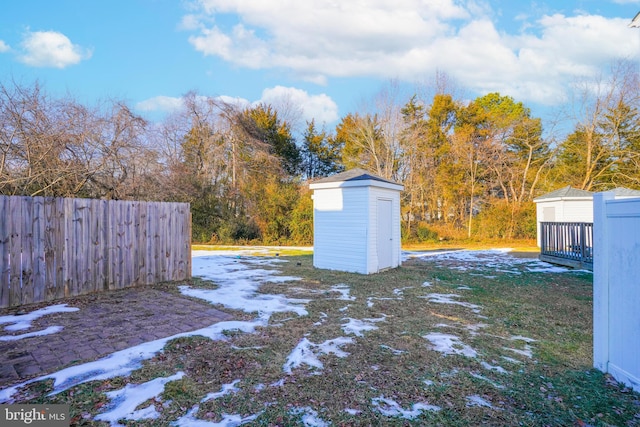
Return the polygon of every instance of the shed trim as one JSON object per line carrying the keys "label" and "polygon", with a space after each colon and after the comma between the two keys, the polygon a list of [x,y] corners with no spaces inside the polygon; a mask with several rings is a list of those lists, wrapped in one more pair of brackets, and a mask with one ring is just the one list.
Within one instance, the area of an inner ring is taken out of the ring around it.
{"label": "shed trim", "polygon": [[390,189],[400,191],[404,189],[404,185],[388,182],[369,179],[365,180],[336,181],[328,182],[318,182],[310,184],[309,188],[313,190],[318,189],[338,188],[353,187],[376,187]]}

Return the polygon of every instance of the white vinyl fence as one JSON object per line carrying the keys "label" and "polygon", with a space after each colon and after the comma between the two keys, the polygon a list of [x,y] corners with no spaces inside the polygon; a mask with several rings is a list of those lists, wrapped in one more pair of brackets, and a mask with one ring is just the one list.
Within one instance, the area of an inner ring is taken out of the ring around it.
{"label": "white vinyl fence", "polygon": [[622,199],[614,200],[614,192],[607,192],[594,194],[594,269],[594,293],[593,297],[594,313],[594,367],[606,373],[610,373],[613,377],[640,392],[640,199]]}

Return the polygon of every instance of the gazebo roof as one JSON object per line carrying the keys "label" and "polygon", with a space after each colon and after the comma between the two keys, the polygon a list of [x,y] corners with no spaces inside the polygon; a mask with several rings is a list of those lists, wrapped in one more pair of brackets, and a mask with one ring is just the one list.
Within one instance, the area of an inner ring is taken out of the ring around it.
{"label": "gazebo roof", "polygon": [[363,169],[358,168],[354,168],[337,174],[314,181],[313,184],[325,183],[342,182],[348,181],[369,180],[384,182],[392,184],[398,184],[398,183],[384,178],[369,172]]}
{"label": "gazebo roof", "polygon": [[593,197],[593,192],[588,191],[575,188],[569,186],[565,187],[543,195],[534,199],[534,203],[535,202],[551,199],[569,199],[576,198],[580,199],[591,198]]}
{"label": "gazebo roof", "polygon": [[640,197],[640,191],[638,190],[634,190],[622,187],[618,187],[611,191],[614,191],[616,196],[627,197]]}

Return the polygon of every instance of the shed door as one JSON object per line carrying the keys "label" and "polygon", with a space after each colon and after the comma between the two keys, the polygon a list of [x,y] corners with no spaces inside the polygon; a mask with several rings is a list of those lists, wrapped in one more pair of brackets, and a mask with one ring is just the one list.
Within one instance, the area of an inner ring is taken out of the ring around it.
{"label": "shed door", "polygon": [[392,201],[385,199],[377,199],[377,244],[378,266],[378,270],[392,267],[392,248],[393,244],[392,223]]}

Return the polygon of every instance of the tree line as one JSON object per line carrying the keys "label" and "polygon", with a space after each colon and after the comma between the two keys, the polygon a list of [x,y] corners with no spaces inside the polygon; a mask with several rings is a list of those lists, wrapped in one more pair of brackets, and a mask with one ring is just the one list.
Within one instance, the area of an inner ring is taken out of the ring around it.
{"label": "tree line", "polygon": [[469,100],[460,99],[442,78],[430,89],[403,96],[393,81],[358,111],[345,114],[334,129],[327,129],[311,121],[297,127],[294,108],[264,104],[240,105],[191,92],[183,97],[181,108],[158,123],[149,122],[136,114],[123,101],[111,100],[89,108],[71,97],[51,98],[39,84],[0,83],[0,194],[189,202],[193,213],[193,241],[223,243],[256,242],[275,244],[311,244],[313,237],[313,213],[308,181],[357,166],[405,185],[401,203],[403,239],[417,241],[447,238],[534,238],[536,231],[534,197],[567,185],[596,192],[617,187],[640,188],[640,135],[638,71],[631,63],[619,62],[603,77],[575,83],[565,118],[570,130],[558,138],[552,130],[556,123],[542,123],[525,104],[495,92]]}

